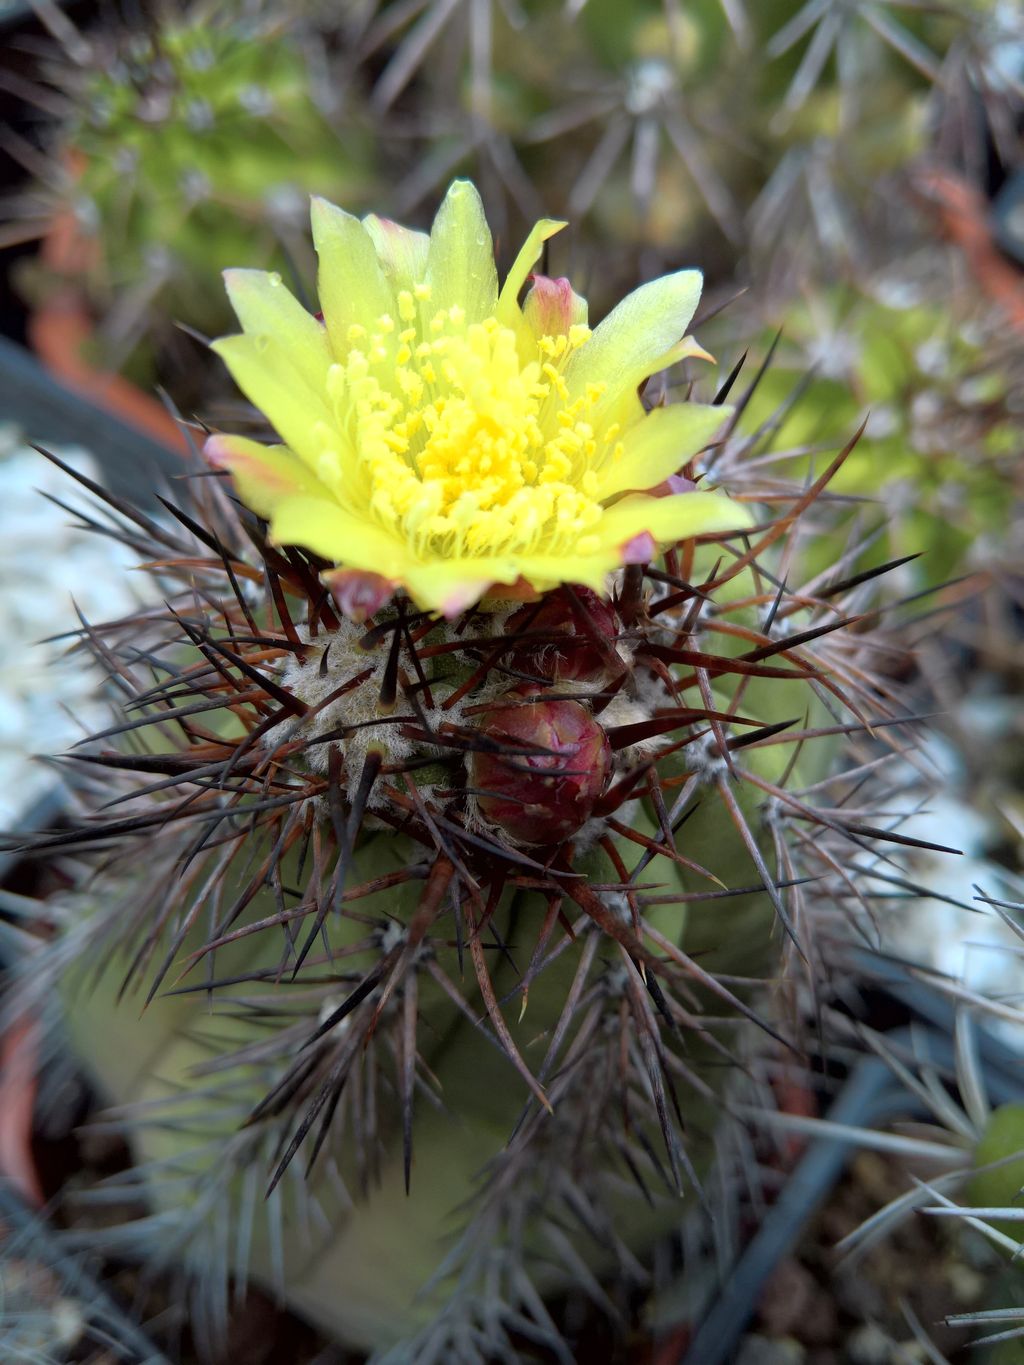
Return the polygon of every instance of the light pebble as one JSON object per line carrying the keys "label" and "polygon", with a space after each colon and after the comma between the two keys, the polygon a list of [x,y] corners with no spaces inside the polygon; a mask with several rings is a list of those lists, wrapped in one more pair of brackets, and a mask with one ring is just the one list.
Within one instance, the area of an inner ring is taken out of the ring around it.
{"label": "light pebble", "polygon": [[[40,763],[35,755],[61,752],[80,739],[88,727],[105,723],[105,710],[97,695],[101,676],[89,657],[78,650],[70,656],[62,643],[42,644],[43,638],[78,629],[75,601],[87,620],[101,621],[127,613],[137,604],[132,591],[132,554],[112,540],[73,527],[70,514],[45,498],[44,493],[85,509],[92,498],[67,475],[25,444],[12,427],[0,427],[0,504],[5,522],[0,542],[0,796],[0,827],[18,827],[58,781],[54,769]],[[102,482],[97,462],[82,449],[56,452],[77,470]]]}

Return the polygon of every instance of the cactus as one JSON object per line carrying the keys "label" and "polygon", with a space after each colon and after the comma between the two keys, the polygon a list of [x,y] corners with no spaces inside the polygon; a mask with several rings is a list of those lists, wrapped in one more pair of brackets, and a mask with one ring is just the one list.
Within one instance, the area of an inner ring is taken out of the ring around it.
{"label": "cactus", "polygon": [[197,478],[170,526],[109,498],[116,534],[148,563],[159,605],[82,633],[122,692],[122,716],[69,756],[84,775],[86,807],[70,828],[39,836],[36,848],[96,870],[48,912],[64,929],[33,965],[27,988],[60,986],[76,1044],[133,1141],[149,1215],[106,1235],[110,1244],[190,1272],[198,1327],[215,1337],[228,1313],[228,1277],[270,1279],[336,1337],[405,1361],[515,1359],[525,1339],[572,1359],[547,1297],[573,1289],[618,1323],[655,1237],[707,1203],[708,1174],[751,1060],[793,1032],[790,997],[800,979],[822,985],[819,884],[849,886],[848,849],[913,842],[871,815],[870,779],[913,735],[914,719],[879,666],[878,568],[857,572],[857,544],[824,576],[802,578],[793,533],[829,525],[821,495],[854,446],[849,441],[813,484],[706,488],[734,372],[710,402],[644,406],[636,386],[669,364],[708,359],[686,330],[700,278],[685,271],[642,287],[592,331],[569,282],[527,275],[557,223],[538,225],[499,290],[486,222],[472,186],[453,185],[428,236],[314,203],[322,317],[305,312],[275,277],[229,271],[228,287],[244,330],[214,347],[287,445],[216,432],[205,445],[213,477]]}
{"label": "cactus", "polygon": [[[608,305],[625,282],[673,263],[685,243],[716,275],[731,276],[737,255],[752,245],[758,279],[805,265],[808,247],[829,260],[860,257],[863,210],[868,202],[890,207],[903,167],[927,154],[942,103],[959,88],[995,107],[1007,82],[999,67],[1015,38],[1013,9],[986,4],[930,6],[789,0],[754,5],[706,0],[682,6],[649,0],[626,7],[609,0],[566,6],[554,0],[515,4],[465,3],[379,4],[356,46],[364,61],[381,64],[370,103],[382,117],[382,142],[392,162],[408,157],[406,109],[419,106],[432,112],[421,151],[393,196],[392,210],[407,215],[459,169],[481,182],[500,236],[544,206],[580,224],[573,263],[599,304]],[[978,110],[944,132],[944,158]],[[976,144],[964,152],[970,167],[984,154]]]}
{"label": "cactus", "polygon": [[[177,321],[206,332],[220,330],[226,321],[218,274],[230,264],[284,265],[302,239],[300,224],[309,190],[327,190],[352,198],[366,186],[368,135],[347,119],[343,138],[336,127],[342,97],[337,85],[318,77],[299,36],[279,20],[240,4],[212,6],[199,1],[178,12],[159,8],[145,23],[100,29],[81,36],[50,77],[68,106],[55,132],[54,173],[30,195],[25,211],[48,218],[63,212],[72,215],[81,245],[70,260],[99,325],[103,361],[122,366],[134,357],[134,374],[148,378],[154,341],[167,345],[168,328]],[[46,294],[57,282],[36,270],[28,282],[31,292]]]}
{"label": "cactus", "polygon": [[[999,571],[1000,557],[1012,556],[1013,488],[1018,487],[1015,397],[1021,381],[1020,348],[1011,329],[975,299],[935,301],[937,286],[888,272],[860,284],[828,289],[808,285],[800,297],[760,310],[773,320],[773,331],[761,332],[761,346],[772,349],[772,363],[742,416],[737,443],[742,460],[757,452],[767,431],[779,452],[777,473],[790,477],[819,468],[824,455],[863,413],[870,414],[864,436],[831,485],[831,492],[856,500],[854,514],[866,534],[877,535],[867,559],[877,563],[909,556],[916,561],[903,575],[914,588],[935,587],[963,571]],[[822,539],[809,561],[823,572],[843,541]],[[711,344],[735,344],[743,321],[722,318]],[[715,475],[729,482],[727,450]]]}
{"label": "cactus", "polygon": [[[909,1132],[879,1134],[850,1127],[846,1135],[854,1141],[892,1151],[912,1166],[927,1163],[927,1178],[918,1178],[839,1243],[838,1252],[852,1259],[895,1233],[910,1216],[923,1214],[938,1218],[954,1237],[963,1234],[967,1262],[980,1270],[978,1302],[970,1310],[946,1314],[947,1327],[972,1330],[972,1345],[994,1348],[982,1357],[993,1365],[1010,1365],[1018,1356],[1024,1316],[1024,1280],[1020,1268],[1020,1195],[1024,1164],[1024,1108],[1014,1099],[1016,1052],[1009,1049],[985,1066],[985,1033],[995,1024],[1019,1040],[1021,1019],[1017,1005],[969,991],[970,1006],[957,1009],[953,1039],[922,1028],[919,1034],[908,1031],[894,1041],[862,1028],[858,1042],[883,1060],[906,1090],[907,1108],[918,1120]],[[967,915],[993,910],[1008,926],[1002,951],[1012,954],[1022,906],[978,893],[975,905],[950,900]],[[954,1001],[964,993],[964,983],[935,973],[931,982],[941,991],[948,989]]]}
{"label": "cactus", "polygon": [[79,1260],[61,1245],[60,1237],[18,1200],[18,1196],[5,1186],[0,1192],[4,1223],[0,1244],[0,1330],[9,1361],[56,1365],[80,1355],[83,1350],[113,1348],[126,1357],[134,1356],[162,1365],[166,1362],[136,1325],[99,1286]]}
{"label": "cactus", "polygon": [[[684,240],[718,276],[731,274],[736,254],[752,244],[759,277],[800,266],[808,239],[829,258],[858,255],[862,208],[906,163],[926,154],[940,92],[974,91],[993,106],[1008,85],[1000,55],[1012,50],[1013,14],[995,5],[802,4],[797,0],[754,6],[711,0],[681,8],[650,0],[624,9],[612,0],[499,4],[495,0],[326,6],[310,3],[208,6],[196,0],[179,19],[159,13],[145,30],[61,31],[69,56],[50,76],[69,108],[57,131],[57,158],[41,177],[39,155],[24,158],[34,180],[18,212],[49,220],[58,204],[74,211],[95,258],[88,269],[91,298],[110,357],[124,364],[135,344],[177,320],[212,334],[226,321],[212,272],[238,263],[282,268],[303,254],[297,216],[303,190],[354,202],[370,193],[374,159],[387,168],[388,210],[409,215],[461,169],[482,183],[498,237],[505,238],[546,207],[578,223],[574,267],[603,307],[631,280],[673,263]],[[961,135],[971,116],[954,118],[944,144]],[[973,166],[980,150],[973,145],[963,156]],[[33,290],[52,287],[37,271]],[[870,71],[871,100],[860,97]]]}

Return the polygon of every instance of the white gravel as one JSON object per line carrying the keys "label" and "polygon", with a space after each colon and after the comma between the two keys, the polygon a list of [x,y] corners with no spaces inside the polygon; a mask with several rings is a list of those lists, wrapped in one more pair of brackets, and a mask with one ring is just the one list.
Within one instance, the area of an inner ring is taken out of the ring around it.
{"label": "white gravel", "polygon": [[[137,603],[132,590],[132,554],[108,538],[73,528],[72,516],[43,497],[43,491],[74,506],[87,508],[91,495],[33,449],[24,446],[21,435],[13,427],[0,425],[0,778],[0,828],[17,828],[60,781],[57,772],[34,756],[62,752],[104,719],[105,709],[96,696],[100,673],[81,650],[68,656],[66,643],[41,644],[42,639],[78,628],[75,602],[87,620],[100,621],[126,613]],[[63,449],[56,452],[72,466],[94,478],[100,477],[95,459],[80,449]]]}

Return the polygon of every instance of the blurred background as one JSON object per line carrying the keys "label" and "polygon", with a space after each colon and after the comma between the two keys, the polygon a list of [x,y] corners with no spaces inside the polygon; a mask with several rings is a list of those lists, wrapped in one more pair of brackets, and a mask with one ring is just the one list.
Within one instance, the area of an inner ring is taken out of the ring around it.
{"label": "blurred background", "polygon": [[[822,571],[858,541],[857,571],[900,560],[887,580],[891,601],[916,604],[906,650],[890,667],[934,707],[925,753],[940,790],[907,825],[918,839],[965,850],[955,866],[922,855],[892,872],[900,913],[892,950],[997,1001],[981,1052],[966,1045],[956,1012],[940,1024],[960,1079],[942,1092],[915,1073],[908,1094],[931,1087],[930,1122],[969,1146],[983,1129],[981,1091],[1019,1079],[1024,779],[1024,13],[1016,0],[268,0],[176,3],[0,3],[0,640],[0,826],[28,830],[54,818],[64,799],[59,771],[37,757],[68,747],[101,715],[83,656],[61,657],[61,638],[87,621],[128,611],[137,593],[126,548],[67,511],[68,477],[33,448],[39,444],[114,493],[154,503],[157,478],[174,480],[202,423],[238,427],[249,415],[204,342],[234,328],[219,276],[227,265],[276,269],[302,299],[313,298],[308,194],[424,228],[453,176],[478,184],[504,267],[537,217],[568,218],[571,227],[550,242],[546,273],[569,276],[598,319],[635,284],[682,266],[703,269],[706,287],[694,331],[716,360],[694,390],[708,397],[738,372],[742,416],[715,476],[771,482],[817,473],[866,419],[864,434],[834,485],[833,530],[806,549]],[[897,1102],[854,1118],[893,1137],[839,1160],[814,1200],[790,1215],[790,1239],[769,1280],[737,1287],[746,1332],[719,1358],[749,1365],[879,1365],[908,1361],[1024,1360],[1023,1317],[1023,1295],[994,1305],[990,1239],[956,1219],[871,1220],[934,1172],[905,1126],[921,1114]],[[171,1281],[137,1281],[129,1258],[80,1253],[68,1204],[48,1223],[30,1211],[125,1167],[131,1154],[102,1128],[78,1135],[95,1099],[73,1065],[47,1060],[59,1082],[43,1087],[25,1037],[9,1028],[0,1039],[0,1173],[16,1193],[0,1213],[0,1356],[6,1361],[147,1359],[132,1324],[174,1318]],[[681,1360],[729,1276],[712,1263],[705,1279],[638,1300],[615,1360],[666,1365]],[[357,1361],[294,1313],[255,1290],[233,1316],[223,1363]],[[0,923],[17,921],[19,897],[45,895],[58,874],[5,854]],[[875,1028],[911,1007],[879,989]],[[579,1360],[613,1359],[583,1322]],[[176,1360],[197,1359],[188,1323],[180,1324]],[[998,1155],[1024,1149],[1021,1123]],[[1010,1332],[1007,1341],[975,1349],[977,1337]]]}

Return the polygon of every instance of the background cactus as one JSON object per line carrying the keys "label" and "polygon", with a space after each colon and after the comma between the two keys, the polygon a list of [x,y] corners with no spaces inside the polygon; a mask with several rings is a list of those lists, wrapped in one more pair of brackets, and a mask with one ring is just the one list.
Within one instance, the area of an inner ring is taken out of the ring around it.
{"label": "background cactus", "polygon": [[[868,421],[862,439],[831,485],[832,493],[852,499],[849,516],[866,534],[878,533],[868,558],[880,562],[913,555],[919,558],[902,573],[907,585],[938,586],[964,570],[989,571],[1006,561],[1020,495],[1016,395],[1020,385],[1020,349],[1015,332],[967,291],[959,308],[956,296],[940,307],[928,286],[891,275],[866,285],[825,289],[809,284],[793,302],[763,308],[778,324],[777,333],[762,333],[761,346],[772,349],[771,365],[739,422],[735,438],[743,461],[768,433],[780,456],[771,472],[786,480],[818,469],[835,443],[865,413]],[[712,346],[738,348],[739,318],[723,316],[708,335]],[[842,543],[821,540],[817,564],[823,571]]]}
{"label": "background cactus", "polygon": [[[861,1038],[907,1087],[895,1122],[882,1134],[858,1132],[859,1141],[883,1150],[887,1142],[911,1175],[897,1195],[839,1243],[838,1252],[851,1265],[881,1243],[896,1236],[911,1217],[924,1216],[940,1221],[940,1227],[963,1231],[970,1263],[980,1271],[980,1303],[967,1312],[948,1305],[945,1324],[955,1344],[968,1328],[971,1347],[990,1346],[981,1358],[996,1365],[1012,1361],[1019,1350],[1021,1304],[1024,1286],[1019,1267],[1019,1198],[1024,1135],[1021,1106],[1013,1100],[1013,1051],[996,1052],[994,1066],[991,1044],[969,1010],[956,1013],[955,1045],[925,1028],[888,1038],[866,1030]],[[1021,907],[987,901],[1011,925],[1006,912]],[[917,1340],[929,1340],[923,1324],[917,1324]],[[1014,1221],[999,1220],[1001,1211]]]}
{"label": "background cactus", "polygon": [[[755,7],[709,0],[683,8],[651,0],[624,9],[608,0],[497,5],[493,0],[344,6],[250,4],[157,11],[146,24],[58,30],[66,55],[46,73],[67,107],[37,135],[54,152],[41,179],[38,152],[22,151],[37,180],[13,203],[7,236],[18,240],[62,206],[73,211],[88,249],[75,268],[83,269],[108,358],[124,364],[144,333],[166,345],[172,320],[213,333],[224,320],[212,272],[228,265],[302,264],[301,193],[311,189],[352,205],[368,196],[374,160],[390,169],[373,196],[377,208],[401,218],[417,211],[457,172],[479,182],[499,241],[546,212],[569,217],[580,226],[569,267],[602,310],[636,280],[675,264],[682,241],[716,282],[726,283],[746,253],[759,284],[800,279],[811,256],[860,264],[865,206],[890,208],[903,192],[901,169],[941,145],[942,155],[974,176],[989,155],[982,131],[990,115],[997,154],[1012,168],[1012,54],[1018,27],[1012,5],[805,4],[790,0]],[[187,369],[173,350],[161,363],[184,395]],[[54,95],[48,90],[39,103],[52,116]],[[870,70],[871,99],[860,97]]]}
{"label": "background cactus", "polygon": [[[317,51],[287,20],[251,6],[196,3],[181,10],[158,8],[144,23],[92,30],[64,53],[60,68],[47,72],[67,107],[55,131],[55,161],[47,183],[27,192],[18,208],[26,217],[68,216],[78,246],[63,256],[99,323],[100,360],[151,380],[155,345],[173,350],[172,323],[215,332],[226,321],[219,275],[236,262],[282,266],[301,249],[307,197],[314,190],[354,199],[367,188],[369,136],[347,113],[343,137],[337,128],[346,93],[334,77],[319,69]],[[36,269],[25,270],[26,289],[44,297],[61,283]]]}

